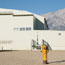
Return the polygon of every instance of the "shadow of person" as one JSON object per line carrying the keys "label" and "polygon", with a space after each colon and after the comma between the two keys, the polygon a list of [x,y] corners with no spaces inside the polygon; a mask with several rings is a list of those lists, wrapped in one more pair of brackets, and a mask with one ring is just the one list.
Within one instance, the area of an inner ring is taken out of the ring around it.
{"label": "shadow of person", "polygon": [[59,60],[61,61],[57,61],[49,62],[50,63],[60,63],[65,62],[65,60]]}

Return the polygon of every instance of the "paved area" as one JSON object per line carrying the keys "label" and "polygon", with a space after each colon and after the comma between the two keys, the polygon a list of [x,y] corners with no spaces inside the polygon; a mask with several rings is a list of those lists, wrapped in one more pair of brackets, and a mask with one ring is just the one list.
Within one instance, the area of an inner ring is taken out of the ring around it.
{"label": "paved area", "polygon": [[[44,62],[42,61],[43,59],[42,53],[39,51],[0,51],[0,65],[46,65],[42,63]],[[50,51],[48,54],[48,60],[49,64],[47,65],[65,65],[65,51]]]}

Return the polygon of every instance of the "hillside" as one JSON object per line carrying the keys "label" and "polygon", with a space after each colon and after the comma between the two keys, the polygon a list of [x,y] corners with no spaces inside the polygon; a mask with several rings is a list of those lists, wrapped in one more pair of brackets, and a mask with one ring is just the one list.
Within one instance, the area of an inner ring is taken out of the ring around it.
{"label": "hillside", "polygon": [[50,12],[46,14],[40,15],[43,16],[47,19],[47,23],[49,27],[50,30],[65,30],[65,9],[61,9],[63,10],[59,10],[55,12]]}

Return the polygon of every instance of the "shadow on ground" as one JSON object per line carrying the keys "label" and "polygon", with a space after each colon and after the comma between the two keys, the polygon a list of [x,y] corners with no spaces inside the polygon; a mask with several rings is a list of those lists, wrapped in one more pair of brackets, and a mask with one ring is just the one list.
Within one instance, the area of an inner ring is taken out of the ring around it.
{"label": "shadow on ground", "polygon": [[13,50],[0,50],[0,52],[11,52]]}
{"label": "shadow on ground", "polygon": [[65,60],[59,60],[61,61],[57,61],[49,62],[50,63],[60,63],[65,62]]}

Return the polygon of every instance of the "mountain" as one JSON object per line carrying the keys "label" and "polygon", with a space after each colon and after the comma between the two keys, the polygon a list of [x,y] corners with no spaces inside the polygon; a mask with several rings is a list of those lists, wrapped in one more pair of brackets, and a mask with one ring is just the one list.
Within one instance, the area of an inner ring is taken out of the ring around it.
{"label": "mountain", "polygon": [[50,30],[65,30],[65,9],[61,9],[63,10],[59,10],[55,12],[50,12],[46,14],[40,15],[43,16],[47,19],[47,23],[49,27]]}

